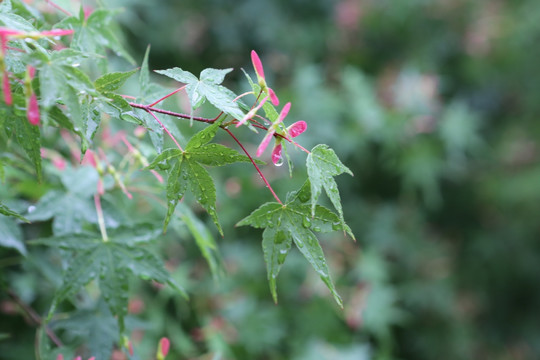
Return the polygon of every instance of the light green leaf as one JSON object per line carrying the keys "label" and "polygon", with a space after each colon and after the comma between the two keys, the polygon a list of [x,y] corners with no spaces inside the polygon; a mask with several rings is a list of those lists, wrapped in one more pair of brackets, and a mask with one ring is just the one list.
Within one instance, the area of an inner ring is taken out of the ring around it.
{"label": "light green leaf", "polygon": [[351,171],[345,166],[341,162],[333,150],[326,145],[320,144],[313,148],[306,161],[308,175],[311,186],[312,215],[315,215],[315,207],[319,197],[323,188],[338,212],[340,219],[344,224],[343,214],[339,192],[337,185],[333,177],[341,174],[345,172],[353,175]]}
{"label": "light green leaf", "polygon": [[233,101],[237,96],[230,90],[220,85],[224,78],[232,69],[206,69],[201,72],[200,81],[196,76],[189,72],[176,67],[171,69],[155,71],[169,77],[186,84],[186,91],[190,100],[192,109],[197,109],[207,100],[216,108],[233,117],[239,119],[243,117],[244,115],[237,102]]}
{"label": "light green leaf", "polygon": [[100,77],[96,80],[94,84],[96,89],[101,92],[110,92],[119,89],[126,81],[130,77],[138,71],[137,69],[125,72],[115,72],[106,74]]}

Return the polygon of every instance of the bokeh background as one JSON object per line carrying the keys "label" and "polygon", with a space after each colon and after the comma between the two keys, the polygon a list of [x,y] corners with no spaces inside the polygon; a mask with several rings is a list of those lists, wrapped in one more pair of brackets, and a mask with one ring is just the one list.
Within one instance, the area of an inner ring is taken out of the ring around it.
{"label": "bokeh background", "polygon": [[[265,65],[266,77],[283,102],[293,102],[288,121],[306,120],[309,128],[297,141],[307,148],[322,142],[331,146],[355,175],[338,177],[347,222],[357,236],[357,243],[339,233],[321,238],[337,288],[345,301],[344,311],[337,307],[323,283],[297,251],[292,251],[278,278],[279,305],[273,305],[267,284],[259,230],[233,227],[235,223],[271,197],[250,168],[238,166],[213,174],[218,183],[218,201],[226,237],[216,235],[226,274],[216,282],[187,231],[180,226],[162,245],[171,266],[193,296],[188,304],[171,292],[134,283],[131,324],[139,351],[149,355],[161,336],[171,337],[175,359],[239,359],[445,360],[466,359],[520,360],[540,358],[540,199],[539,124],[540,2],[536,0],[213,0],[181,1],[111,0],[105,5],[124,8],[118,19],[129,51],[139,63],[150,43],[150,69],[163,69],[177,66],[197,74],[206,67],[235,68],[226,83],[238,93],[248,88],[240,67],[253,74],[248,53],[255,48]],[[290,178],[286,167],[263,169],[280,195],[297,188],[305,175],[304,154],[290,149],[300,179]],[[248,133],[243,140],[254,149]],[[154,78],[166,85],[164,77]]]}

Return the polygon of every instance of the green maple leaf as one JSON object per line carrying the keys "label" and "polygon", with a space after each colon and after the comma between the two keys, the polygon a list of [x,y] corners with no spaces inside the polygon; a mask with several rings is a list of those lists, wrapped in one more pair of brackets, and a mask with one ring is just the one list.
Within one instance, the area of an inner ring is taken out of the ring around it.
{"label": "green maple leaf", "polygon": [[[4,130],[8,137],[13,137],[18,145],[23,149],[33,164],[35,169],[38,181],[42,181],[41,144],[41,135],[39,127],[31,125],[24,115],[15,115],[13,107],[4,107],[0,109],[0,117],[2,117]],[[17,94],[14,94],[15,103],[19,103],[21,100]]]}
{"label": "green maple leaf", "polygon": [[82,7],[82,5],[78,16],[71,16],[64,19],[53,27],[57,28],[68,29],[73,29],[74,31],[71,47],[75,49],[89,53],[104,54],[104,48],[110,49],[118,55],[123,57],[131,63],[135,64],[134,60],[123,47],[121,43],[112,30],[112,25],[115,15],[119,13],[119,10],[103,9],[98,9],[94,11],[86,18]]}
{"label": "green maple leaf", "polygon": [[97,191],[98,174],[94,168],[87,166],[74,169],[67,169],[61,173],[61,180],[66,190],[51,190],[41,198],[35,206],[35,210],[28,214],[27,218],[32,221],[41,221],[53,218],[53,234],[58,235],[80,232],[85,222],[89,222],[93,223],[97,222],[95,207],[90,200],[91,196]]}
{"label": "green maple leaf", "polygon": [[339,159],[333,150],[326,145],[321,144],[314,147],[308,156],[306,162],[308,175],[311,186],[311,192],[312,214],[315,215],[315,207],[319,197],[323,188],[337,211],[342,223],[345,225],[338,186],[333,177],[345,173],[353,174]]}
{"label": "green maple leaf", "polygon": [[176,284],[164,267],[163,261],[142,245],[156,239],[160,234],[160,230],[148,225],[139,225],[133,228],[126,228],[122,227],[108,232],[109,240],[105,243],[99,233],[87,233],[69,234],[31,241],[35,244],[57,247],[64,250],[72,251],[75,255],[70,258],[69,263],[63,277],[63,284],[56,294],[50,313],[51,316],[57,305],[62,301],[75,295],[81,288],[92,280],[99,279],[99,287],[110,310],[118,319],[120,330],[124,331],[124,319],[127,313],[129,276],[134,275],[145,280],[153,280],[160,283],[169,285],[185,297],[187,296],[184,290]]}
{"label": "green maple leaf", "polygon": [[293,242],[330,290],[339,306],[343,306],[342,301],[333,284],[321,246],[313,232],[327,233],[331,231],[342,230],[352,235],[350,228],[341,222],[340,218],[330,210],[320,205],[316,205],[313,212],[311,205],[307,203],[310,198],[309,180],[299,191],[292,194],[285,205],[274,202],[264,204],[238,223],[237,226],[250,225],[256,228],[264,228],[262,244],[267,270],[269,285],[273,299],[277,304],[276,278],[291,248]]}
{"label": "green maple leaf", "polygon": [[212,166],[218,166],[240,162],[251,162],[248,157],[240,154],[236,151],[220,144],[208,144],[214,137],[221,122],[216,122],[192,137],[188,143],[185,150],[171,148],[165,150],[148,165],[149,170],[158,167],[170,168],[166,188],[166,194],[168,201],[168,209],[164,224],[165,231],[178,202],[189,189],[201,206],[209,213],[221,234],[224,234],[219,223],[216,208],[216,192],[213,180],[203,165]]}
{"label": "green maple leaf", "polygon": [[37,31],[35,27],[32,24],[22,17],[14,13],[14,11],[11,0],[5,0],[0,3],[0,23],[4,26],[8,28],[13,30],[17,30],[26,32],[30,32]]}
{"label": "green maple leaf", "polygon": [[176,67],[175,68],[163,70],[157,70],[156,72],[186,84],[186,90],[193,110],[197,109],[207,100],[218,109],[231,116],[237,119],[241,119],[245,115],[241,109],[238,101],[233,100],[238,96],[227,88],[221,85],[225,77],[233,69],[215,69],[209,68],[202,71],[199,79],[193,74],[180,68]]}

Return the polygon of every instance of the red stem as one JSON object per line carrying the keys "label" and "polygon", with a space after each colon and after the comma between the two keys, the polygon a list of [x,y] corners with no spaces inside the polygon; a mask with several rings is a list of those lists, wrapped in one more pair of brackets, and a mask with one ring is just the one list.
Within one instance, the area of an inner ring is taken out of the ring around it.
{"label": "red stem", "polygon": [[149,114],[153,116],[156,121],[160,124],[163,129],[169,136],[174,142],[181,151],[183,151],[183,149],[182,148],[174,137],[152,111],[148,108],[146,109],[145,109]]}
{"label": "red stem", "polygon": [[46,0],[47,3],[58,10],[69,16],[72,16],[72,14],[68,11],[64,9],[58,5],[53,2],[54,1]]}
{"label": "red stem", "polygon": [[[222,111],[216,118],[212,119],[202,117],[192,116],[188,114],[179,113],[175,112],[152,107],[153,106],[130,102],[129,105],[135,108],[142,109],[150,113],[157,119],[153,113],[151,112],[155,112],[179,118],[188,119],[192,119],[199,122],[210,123],[214,123],[223,113]],[[309,154],[310,152],[292,140],[280,134],[276,133],[275,132],[274,136],[284,139],[292,144],[296,146],[303,151]],[[251,120],[254,127],[267,131],[268,129],[267,127],[257,122],[258,121]]]}
{"label": "red stem", "polygon": [[283,205],[282,201],[279,198],[276,194],[264,175],[263,174],[260,169],[251,156],[242,144],[231,131],[227,128],[223,128],[236,142],[242,149],[246,155],[247,155],[251,162],[270,191],[279,204]]}
{"label": "red stem", "polygon": [[153,104],[148,105],[148,107],[152,107],[162,101],[180,91],[184,89],[187,85],[185,85],[172,92],[159,99],[152,103]]}

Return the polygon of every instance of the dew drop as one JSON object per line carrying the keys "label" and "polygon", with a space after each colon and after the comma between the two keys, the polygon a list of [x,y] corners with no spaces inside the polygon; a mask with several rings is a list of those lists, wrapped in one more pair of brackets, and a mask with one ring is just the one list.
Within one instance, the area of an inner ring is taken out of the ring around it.
{"label": "dew drop", "polygon": [[303,248],[304,246],[303,242],[297,242],[297,246],[300,248]]}
{"label": "dew drop", "polygon": [[28,212],[29,213],[33,213],[31,212],[35,211],[36,207],[32,205],[30,206],[29,206],[27,210]]}
{"label": "dew drop", "polygon": [[76,63],[72,64],[72,67],[79,67],[80,65],[80,63]]}
{"label": "dew drop", "polygon": [[317,226],[313,228],[313,231],[318,232],[322,231],[321,230],[321,228]]}
{"label": "dew drop", "polygon": [[278,167],[282,166],[284,162],[283,157],[281,157],[273,164]]}
{"label": "dew drop", "polygon": [[335,222],[333,223],[332,224],[332,229],[335,231],[341,230],[342,227],[340,222]]}
{"label": "dew drop", "polygon": [[277,260],[279,265],[283,264],[286,258],[288,251],[284,249],[283,249],[279,251],[278,258]]}
{"label": "dew drop", "polygon": [[311,219],[310,221],[309,217],[304,217],[302,221],[302,225],[306,228],[310,228],[311,226]]}

